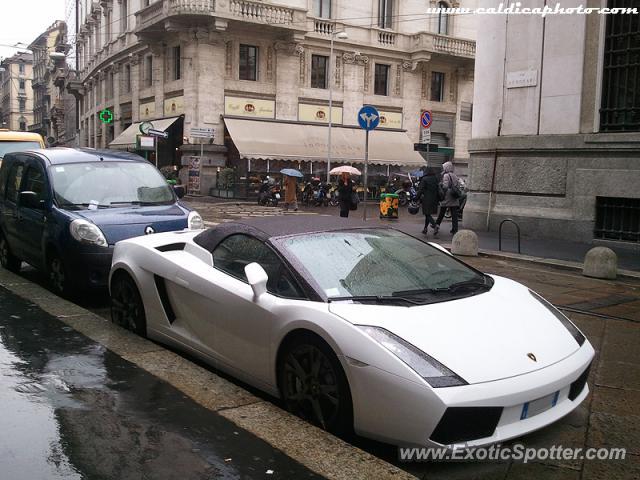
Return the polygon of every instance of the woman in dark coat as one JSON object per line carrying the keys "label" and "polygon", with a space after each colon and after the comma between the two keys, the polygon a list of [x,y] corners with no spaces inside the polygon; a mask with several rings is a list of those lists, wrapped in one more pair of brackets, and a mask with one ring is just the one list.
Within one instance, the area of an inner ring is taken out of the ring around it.
{"label": "woman in dark coat", "polygon": [[427,234],[429,224],[434,230],[434,235],[438,233],[438,226],[432,215],[438,213],[439,195],[438,180],[433,169],[428,168],[419,185],[417,195],[418,199],[422,204],[422,210],[425,217],[425,224],[422,233]]}
{"label": "woman in dark coat", "polygon": [[340,217],[348,217],[352,202],[352,194],[355,189],[355,184],[351,179],[349,173],[342,173],[339,180],[338,187],[339,200],[340,212]]}

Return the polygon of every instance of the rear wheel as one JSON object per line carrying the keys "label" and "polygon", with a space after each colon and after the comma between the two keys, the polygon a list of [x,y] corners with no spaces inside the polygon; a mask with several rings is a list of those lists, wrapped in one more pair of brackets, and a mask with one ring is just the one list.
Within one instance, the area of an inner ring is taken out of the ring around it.
{"label": "rear wheel", "polygon": [[132,278],[128,274],[121,272],[114,277],[111,287],[111,316],[112,322],[125,328],[141,336],[146,337],[146,318],[143,301],[136,285]]}
{"label": "rear wheel", "polygon": [[324,429],[337,434],[351,434],[353,425],[352,402],[348,382],[338,359],[334,352],[324,341],[312,334],[305,334],[294,338],[283,347],[278,373],[281,392],[286,408],[292,413]]}
{"label": "rear wheel", "polygon": [[15,273],[19,273],[21,266],[21,260],[12,254],[8,243],[4,235],[0,232],[0,265],[4,268]]}

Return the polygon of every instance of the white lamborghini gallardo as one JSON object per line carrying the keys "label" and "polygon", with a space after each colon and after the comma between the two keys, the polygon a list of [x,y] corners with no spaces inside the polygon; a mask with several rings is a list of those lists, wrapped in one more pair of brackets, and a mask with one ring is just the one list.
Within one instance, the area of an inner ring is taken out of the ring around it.
{"label": "white lamborghini gallardo", "polygon": [[138,333],[187,352],[257,388],[281,398],[290,411],[334,433],[352,430],[361,435],[400,445],[477,446],[506,440],[548,425],[574,410],[588,395],[587,376],[595,351],[578,328],[552,305],[525,286],[505,278],[483,274],[448,254],[446,250],[390,228],[373,227],[331,217],[311,216],[254,219],[225,224],[200,232],[187,231],[157,234],[125,240],[116,244],[110,278],[113,321]]}

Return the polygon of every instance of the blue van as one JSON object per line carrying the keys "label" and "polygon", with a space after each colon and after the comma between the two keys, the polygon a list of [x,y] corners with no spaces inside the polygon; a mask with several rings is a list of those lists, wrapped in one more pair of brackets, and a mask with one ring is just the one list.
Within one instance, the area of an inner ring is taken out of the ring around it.
{"label": "blue van", "polygon": [[134,154],[110,150],[54,148],[11,153],[6,155],[0,168],[0,266],[15,272],[19,271],[22,260],[46,272],[55,291],[67,295],[74,291],[106,286],[115,243],[128,238],[158,232],[203,228],[203,221],[199,214],[180,204],[173,188],[169,186],[158,169],[141,157]]}

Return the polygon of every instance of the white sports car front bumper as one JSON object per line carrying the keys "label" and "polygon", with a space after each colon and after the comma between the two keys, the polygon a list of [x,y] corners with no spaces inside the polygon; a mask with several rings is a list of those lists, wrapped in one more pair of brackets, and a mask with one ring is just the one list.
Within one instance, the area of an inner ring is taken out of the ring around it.
{"label": "white sports car front bumper", "polygon": [[[586,382],[581,383],[594,356],[594,350],[588,341],[583,346],[567,358],[545,368],[526,374],[500,380],[455,387],[433,388],[425,383],[414,382],[369,365],[364,365],[345,359],[348,368],[353,400],[355,429],[358,434],[399,445],[440,446],[478,446],[501,442],[523,435],[551,424],[571,412],[587,397],[589,389]],[[526,418],[522,418],[524,404],[544,397],[551,397],[552,401],[548,408],[536,414],[533,410]],[[490,429],[474,426],[474,422],[486,423],[492,411],[496,419]],[[453,439],[454,441],[437,441],[433,439]],[[483,431],[493,433],[487,434],[477,433]]]}

